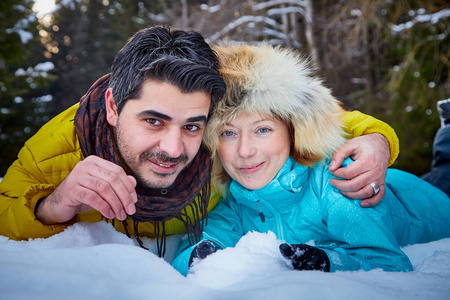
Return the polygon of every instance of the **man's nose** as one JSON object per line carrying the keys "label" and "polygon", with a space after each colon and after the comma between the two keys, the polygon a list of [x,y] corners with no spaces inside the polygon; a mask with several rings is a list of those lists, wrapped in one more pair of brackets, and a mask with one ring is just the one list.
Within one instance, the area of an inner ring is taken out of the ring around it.
{"label": "man's nose", "polygon": [[160,141],[160,150],[166,153],[171,157],[176,158],[180,156],[183,152],[183,147],[181,130],[179,129],[172,129],[165,131]]}

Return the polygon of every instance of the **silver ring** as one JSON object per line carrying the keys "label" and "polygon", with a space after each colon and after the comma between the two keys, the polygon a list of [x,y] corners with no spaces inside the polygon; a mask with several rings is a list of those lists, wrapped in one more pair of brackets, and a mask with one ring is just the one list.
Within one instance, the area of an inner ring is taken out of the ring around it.
{"label": "silver ring", "polygon": [[375,183],[374,182],[370,183],[370,185],[373,189],[374,193],[372,194],[375,195],[380,191],[380,187]]}

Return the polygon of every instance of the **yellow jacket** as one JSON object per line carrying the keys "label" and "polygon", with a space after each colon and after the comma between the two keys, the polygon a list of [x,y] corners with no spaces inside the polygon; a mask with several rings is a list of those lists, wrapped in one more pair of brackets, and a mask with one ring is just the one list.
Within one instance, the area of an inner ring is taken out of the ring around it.
{"label": "yellow jacket", "polygon": [[[52,193],[71,171],[77,163],[84,159],[76,133],[73,121],[78,105],[78,103],[60,114],[46,124],[32,137],[28,140],[18,154],[18,159],[13,163],[0,183],[0,234],[15,240],[19,240],[31,238],[45,238],[60,232],[75,222],[97,222],[102,220],[102,215],[95,210],[80,214],[70,222],[58,225],[44,225],[36,219],[34,212],[38,200],[47,196]],[[343,119],[349,130],[350,137],[376,132],[383,134],[389,140],[391,153],[390,164],[394,162],[398,155],[399,149],[398,139],[393,129],[387,124],[372,117],[353,110],[353,112],[347,112]],[[178,219],[172,219],[166,222],[166,234],[173,234],[182,233],[185,227]],[[154,237],[154,228],[153,223],[140,223],[139,228],[140,236]],[[220,195],[213,192],[210,201],[208,212],[212,209],[220,199]],[[122,223],[116,220],[113,224],[118,231],[125,232]],[[130,220],[128,230],[132,234],[134,230]]]}

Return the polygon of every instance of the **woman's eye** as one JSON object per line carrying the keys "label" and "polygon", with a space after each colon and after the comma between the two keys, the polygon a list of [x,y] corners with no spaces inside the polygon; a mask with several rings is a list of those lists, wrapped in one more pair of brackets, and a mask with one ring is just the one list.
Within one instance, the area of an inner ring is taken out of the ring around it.
{"label": "woman's eye", "polygon": [[263,127],[265,128],[260,128],[256,131],[259,133],[263,133],[262,134],[269,132],[270,130],[271,129],[267,128]]}
{"label": "woman's eye", "polygon": [[221,135],[225,137],[230,137],[234,135],[234,132],[230,131],[223,131]]}

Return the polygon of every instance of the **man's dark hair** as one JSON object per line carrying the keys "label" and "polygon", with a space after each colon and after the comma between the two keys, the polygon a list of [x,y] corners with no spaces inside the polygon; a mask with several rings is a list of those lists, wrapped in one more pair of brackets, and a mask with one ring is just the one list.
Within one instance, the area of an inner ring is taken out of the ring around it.
{"label": "man's dark hair", "polygon": [[218,101],[224,94],[226,87],[225,83],[218,71],[219,64],[216,52],[207,44],[202,36],[197,32],[192,31],[172,30],[167,27],[157,26],[138,31],[117,54],[112,66],[112,72],[109,86],[112,87],[113,95],[119,114],[123,108],[127,100],[139,98],[142,90],[142,84],[148,79],[169,83],[179,88],[183,93],[206,92],[211,95],[212,104]]}

